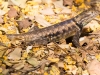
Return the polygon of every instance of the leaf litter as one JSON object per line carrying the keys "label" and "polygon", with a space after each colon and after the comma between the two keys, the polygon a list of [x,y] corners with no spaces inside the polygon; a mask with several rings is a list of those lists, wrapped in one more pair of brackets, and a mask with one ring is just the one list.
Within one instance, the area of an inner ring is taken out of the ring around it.
{"label": "leaf litter", "polygon": [[[93,20],[85,27],[83,31],[82,36],[80,39],[80,42],[82,46],[85,50],[76,48],[72,45],[72,42],[66,42],[69,44],[64,43],[63,44],[61,39],[61,43],[51,43],[46,46],[36,47],[32,45],[30,46],[26,46],[19,41],[17,40],[12,40],[12,41],[8,39],[7,38],[5,34],[21,34],[29,31],[33,31],[30,29],[35,26],[36,26],[37,29],[32,29],[35,30],[39,29],[46,27],[47,27],[73,17],[85,9],[86,9],[89,7],[88,2],[89,4],[89,0],[79,0],[74,0],[76,1],[70,0],[71,1],[67,0],[7,0],[9,1],[4,0],[0,0],[0,42],[3,42],[0,44],[0,75],[99,75],[100,57],[100,31],[99,32],[100,24],[99,19],[100,17],[98,16]],[[88,32],[89,34],[87,36],[86,32]],[[4,48],[3,45],[7,45]],[[90,32],[94,32],[93,33],[89,33]],[[3,43],[5,44],[2,45],[2,44]]]}

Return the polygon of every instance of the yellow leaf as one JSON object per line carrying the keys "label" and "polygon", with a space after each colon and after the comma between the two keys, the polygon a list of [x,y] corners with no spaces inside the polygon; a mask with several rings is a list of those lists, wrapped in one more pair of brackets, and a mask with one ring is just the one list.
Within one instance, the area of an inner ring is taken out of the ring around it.
{"label": "yellow leaf", "polygon": [[53,58],[49,57],[48,60],[50,60],[52,62],[58,62],[59,60],[59,58]]}
{"label": "yellow leaf", "polygon": [[60,71],[59,70],[56,66],[52,66],[51,70],[50,71],[50,75],[60,75]]}
{"label": "yellow leaf", "polygon": [[100,54],[97,54],[96,56],[97,60],[99,60],[100,62]]}
{"label": "yellow leaf", "polygon": [[74,6],[72,6],[72,11],[76,11],[78,9]]}
{"label": "yellow leaf", "polygon": [[24,59],[28,57],[28,53],[26,52],[25,51],[22,55],[22,56]]}
{"label": "yellow leaf", "polygon": [[88,60],[85,58],[84,57],[84,61],[88,63]]}
{"label": "yellow leaf", "polygon": [[8,59],[7,56],[3,56],[4,60],[7,60]]}
{"label": "yellow leaf", "polygon": [[87,6],[83,3],[78,7],[81,8],[85,8]]}
{"label": "yellow leaf", "polygon": [[81,4],[85,1],[83,0],[75,0],[75,3],[77,4]]}
{"label": "yellow leaf", "polygon": [[3,18],[5,24],[7,21],[7,14],[5,14]]}
{"label": "yellow leaf", "polygon": [[35,52],[39,50],[41,48],[37,47],[33,47],[33,51]]}
{"label": "yellow leaf", "polygon": [[20,11],[20,8],[17,6],[12,6],[18,11]]}
{"label": "yellow leaf", "polygon": [[47,71],[46,73],[45,71],[44,75],[48,75]]}
{"label": "yellow leaf", "polygon": [[29,30],[29,28],[25,28],[27,29],[21,29],[25,32],[28,32]]}
{"label": "yellow leaf", "polygon": [[37,5],[38,3],[39,2],[31,1],[27,1],[27,4],[34,6],[32,5]]}
{"label": "yellow leaf", "polygon": [[64,69],[67,70],[68,68],[66,63],[64,63]]}

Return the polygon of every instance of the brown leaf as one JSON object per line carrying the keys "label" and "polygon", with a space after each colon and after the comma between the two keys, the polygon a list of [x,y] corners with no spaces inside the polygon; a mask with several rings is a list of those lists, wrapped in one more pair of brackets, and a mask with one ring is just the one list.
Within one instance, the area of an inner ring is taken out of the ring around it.
{"label": "brown leaf", "polygon": [[0,23],[3,23],[3,20],[1,16],[0,17]]}
{"label": "brown leaf", "polygon": [[100,75],[100,62],[96,59],[94,59],[94,60],[90,62],[87,66],[88,70],[90,74],[91,75]]}
{"label": "brown leaf", "polygon": [[62,62],[58,62],[58,67],[64,68],[64,63]]}
{"label": "brown leaf", "polygon": [[32,25],[32,21],[30,19],[26,18],[21,21],[17,21],[18,25],[20,30],[28,27]]}
{"label": "brown leaf", "polygon": [[25,62],[23,60],[22,62],[14,65],[13,67],[14,69],[19,70],[24,67]]}
{"label": "brown leaf", "polygon": [[73,0],[63,0],[63,5],[65,6],[70,5],[68,6],[72,6],[73,2]]}
{"label": "brown leaf", "polygon": [[15,50],[9,54],[9,55],[8,59],[17,60],[19,60],[21,58],[21,54],[22,48],[15,48]]}
{"label": "brown leaf", "polygon": [[10,11],[9,9],[8,14],[9,18],[13,18],[14,16],[14,18],[18,16],[18,13],[16,9],[11,6],[10,7]]}

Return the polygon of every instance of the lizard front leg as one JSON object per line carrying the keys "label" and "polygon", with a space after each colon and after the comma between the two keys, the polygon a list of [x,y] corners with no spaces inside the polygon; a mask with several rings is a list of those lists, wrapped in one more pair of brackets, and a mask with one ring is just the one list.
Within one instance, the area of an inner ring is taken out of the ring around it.
{"label": "lizard front leg", "polygon": [[76,31],[76,33],[73,37],[72,39],[72,43],[77,47],[81,47],[79,42],[79,38],[81,34],[81,30],[77,30],[79,31]]}

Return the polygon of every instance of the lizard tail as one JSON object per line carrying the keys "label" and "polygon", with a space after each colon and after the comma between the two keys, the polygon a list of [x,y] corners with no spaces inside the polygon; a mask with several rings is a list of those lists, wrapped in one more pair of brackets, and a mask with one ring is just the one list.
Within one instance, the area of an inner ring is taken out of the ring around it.
{"label": "lizard tail", "polygon": [[[7,34],[7,38],[10,40],[22,40],[23,38],[23,36],[19,34]],[[19,35],[20,35],[20,36],[19,37]]]}

